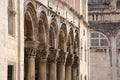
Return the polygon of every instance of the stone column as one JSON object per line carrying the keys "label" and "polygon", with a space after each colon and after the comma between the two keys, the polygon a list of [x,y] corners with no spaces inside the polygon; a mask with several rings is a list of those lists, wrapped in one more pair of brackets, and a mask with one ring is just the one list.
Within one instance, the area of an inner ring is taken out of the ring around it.
{"label": "stone column", "polygon": [[79,68],[79,64],[80,60],[79,61],[79,56],[76,55],[75,54],[73,63],[72,68],[72,80],[79,80],[79,70],[78,72]]}
{"label": "stone column", "polygon": [[36,54],[35,49],[31,48],[26,48],[24,49],[25,51],[25,55],[27,59],[27,67],[29,67],[25,69],[27,69],[26,72],[27,70],[26,76],[27,80],[35,80],[35,56]]}
{"label": "stone column", "polygon": [[48,63],[50,64],[50,68],[49,79],[52,80],[57,80],[57,74],[56,69],[57,71],[56,64],[58,55],[58,51],[60,50],[54,49],[50,49],[50,54],[48,56]]}
{"label": "stone column", "polygon": [[117,65],[116,67],[117,63],[117,59],[116,46],[116,40],[114,36],[111,36],[111,48],[112,60],[112,80],[117,80]]}
{"label": "stone column", "polygon": [[57,67],[58,65],[57,70],[58,70],[57,73],[57,80],[65,80],[65,61],[66,63],[67,52],[65,52],[61,50],[59,53],[58,62],[58,63]]}
{"label": "stone column", "polygon": [[41,49],[37,50],[37,55],[39,63],[38,61],[39,68],[38,75],[38,80],[46,80],[47,78],[46,68],[48,67],[46,67],[47,57],[48,53],[46,49]]}
{"label": "stone column", "polygon": [[72,75],[71,70],[72,72],[72,66],[71,68],[73,61],[73,56],[70,52],[67,57],[66,63],[65,74],[65,80],[72,80],[71,77],[72,79],[71,75],[72,77],[71,73]]}

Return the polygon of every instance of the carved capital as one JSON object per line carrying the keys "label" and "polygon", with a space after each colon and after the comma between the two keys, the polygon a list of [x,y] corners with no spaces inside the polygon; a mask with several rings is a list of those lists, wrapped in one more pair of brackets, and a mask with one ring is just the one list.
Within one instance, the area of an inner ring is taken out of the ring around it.
{"label": "carved capital", "polygon": [[34,48],[24,48],[25,56],[28,57],[35,57],[36,55],[36,49]]}
{"label": "carved capital", "polygon": [[59,50],[57,49],[50,49],[49,52],[50,50],[50,54],[48,56],[48,62],[51,63],[55,63],[57,60]]}
{"label": "carved capital", "polygon": [[67,61],[66,60],[68,52],[65,52],[61,50],[59,53],[58,62],[58,63],[63,64]]}
{"label": "carved capital", "polygon": [[73,67],[78,67],[80,62],[79,56],[76,55],[74,56]]}
{"label": "carved capital", "polygon": [[9,8],[8,9],[8,14],[12,16],[14,16],[16,13],[17,12]]}
{"label": "carved capital", "polygon": [[42,49],[38,49],[37,52],[37,56],[38,60],[42,61],[46,61],[47,59],[48,53],[46,49],[44,48]]}
{"label": "carved capital", "polygon": [[73,57],[74,59],[73,54],[69,53],[67,56],[66,62],[66,66],[71,66],[73,63]]}

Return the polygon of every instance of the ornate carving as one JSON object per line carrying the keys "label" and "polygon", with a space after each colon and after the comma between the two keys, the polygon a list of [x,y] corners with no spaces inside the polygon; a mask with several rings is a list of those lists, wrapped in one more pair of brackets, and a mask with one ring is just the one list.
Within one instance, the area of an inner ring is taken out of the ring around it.
{"label": "ornate carving", "polygon": [[36,52],[35,48],[24,48],[25,56],[30,57],[35,57],[36,56]]}
{"label": "ornate carving", "polygon": [[57,49],[50,49],[50,54],[48,56],[48,62],[51,63],[55,63],[57,59],[58,55],[58,51],[60,50]]}
{"label": "ornate carving", "polygon": [[73,54],[69,53],[66,60],[66,65],[68,66],[72,65],[73,61]]}
{"label": "ornate carving", "polygon": [[59,63],[65,64],[64,63],[66,62],[67,52],[65,52],[62,50],[60,50],[58,60],[57,58],[58,62]]}
{"label": "ornate carving", "polygon": [[80,62],[79,56],[76,55],[74,56],[73,67],[78,67]]}
{"label": "ornate carving", "polygon": [[44,48],[40,49],[38,49],[37,52],[37,58],[41,61],[46,61],[48,54],[47,50]]}
{"label": "ornate carving", "polygon": [[9,8],[8,9],[8,14],[12,16],[14,16],[16,13],[17,12]]}

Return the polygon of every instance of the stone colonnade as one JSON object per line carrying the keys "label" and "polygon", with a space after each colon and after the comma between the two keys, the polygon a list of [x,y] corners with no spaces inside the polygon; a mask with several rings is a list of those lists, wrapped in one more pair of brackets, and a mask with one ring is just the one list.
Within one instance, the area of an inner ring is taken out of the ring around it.
{"label": "stone colonnade", "polygon": [[[24,32],[25,40],[24,38],[25,45],[24,50],[25,54],[24,58],[24,62],[25,68],[24,66],[25,71],[24,76],[25,80],[78,80],[79,72],[79,27],[75,27],[72,23],[67,22],[65,19],[54,13],[48,9],[42,8],[45,6],[41,6],[42,4],[32,1],[28,2],[26,0],[25,4],[24,23]],[[36,4],[37,6],[33,5]]]}
{"label": "stone colonnade", "polygon": [[[26,74],[25,77],[26,80],[36,80],[35,78],[36,74],[35,76],[35,58],[38,58],[38,78],[37,80],[78,80],[77,77],[78,76],[74,76],[78,73],[79,63],[79,57],[75,55],[73,55],[67,52],[62,51],[62,50],[60,51],[56,49],[50,50],[49,51],[49,54],[47,54],[48,51],[44,50],[46,49],[37,50],[33,48],[25,48],[25,52],[26,56],[25,54],[27,60],[27,64],[26,64],[27,66],[26,71],[28,71],[24,74]],[[48,75],[50,76],[47,76],[47,63],[49,63],[49,73]]]}

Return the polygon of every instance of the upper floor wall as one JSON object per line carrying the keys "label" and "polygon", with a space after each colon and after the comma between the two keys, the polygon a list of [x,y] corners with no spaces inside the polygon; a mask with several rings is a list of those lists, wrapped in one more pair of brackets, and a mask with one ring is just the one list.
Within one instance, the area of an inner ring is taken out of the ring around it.
{"label": "upper floor wall", "polygon": [[37,0],[35,1],[40,2],[47,7],[48,7],[55,12],[60,15],[69,20],[73,22],[73,23],[77,21],[75,21],[76,19],[76,17],[80,17],[81,15],[85,17],[84,18],[87,22],[87,16],[88,12],[87,14],[87,8],[88,0],[44,0],[46,1],[42,0]]}

